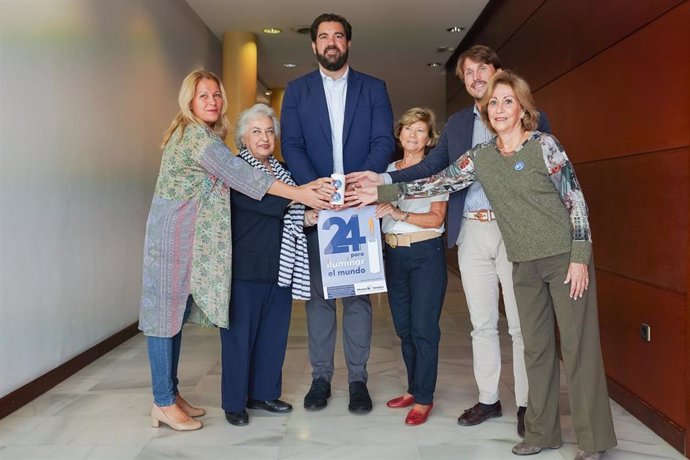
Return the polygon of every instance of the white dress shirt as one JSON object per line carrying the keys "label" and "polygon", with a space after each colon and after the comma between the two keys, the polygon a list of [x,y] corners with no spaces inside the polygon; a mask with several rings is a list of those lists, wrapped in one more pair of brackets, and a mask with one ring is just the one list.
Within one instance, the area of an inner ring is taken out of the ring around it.
{"label": "white dress shirt", "polygon": [[349,66],[340,78],[335,80],[325,74],[320,69],[328,109],[331,132],[333,151],[333,173],[344,173],[343,152],[343,140],[344,118],[345,107],[347,91],[347,83],[349,71]]}

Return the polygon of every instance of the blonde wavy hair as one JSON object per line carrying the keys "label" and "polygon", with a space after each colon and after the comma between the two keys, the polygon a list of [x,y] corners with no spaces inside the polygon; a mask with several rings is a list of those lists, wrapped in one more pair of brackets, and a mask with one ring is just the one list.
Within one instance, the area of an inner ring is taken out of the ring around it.
{"label": "blonde wavy hair", "polygon": [[491,125],[488,114],[488,105],[490,100],[493,96],[494,89],[499,85],[504,85],[508,86],[513,90],[515,97],[523,109],[523,114],[521,120],[524,131],[532,131],[537,129],[540,114],[536,107],[529,85],[524,78],[512,71],[508,70],[501,70],[494,74],[489,80],[486,92],[479,104],[480,108],[481,119],[489,130],[494,134],[497,134]]}
{"label": "blonde wavy hair", "polygon": [[[186,76],[182,83],[178,97],[178,102],[180,110],[165,133],[161,145],[161,149],[166,146],[176,129],[181,126],[183,135],[186,125],[195,124],[206,126],[215,134],[220,138],[224,140],[229,130],[229,123],[226,116],[228,104],[225,90],[221,81],[214,73],[203,69],[197,69]],[[219,86],[223,102],[223,106],[219,118],[213,125],[209,126],[202,120],[193,114],[190,106],[195,94],[197,85],[202,79],[207,79],[215,81]]]}
{"label": "blonde wavy hair", "polygon": [[429,144],[430,147],[435,146],[438,141],[440,136],[438,131],[436,129],[436,117],[434,112],[430,108],[422,107],[413,107],[406,111],[397,122],[394,128],[394,137],[399,140],[403,127],[414,123],[420,121],[426,124],[428,130]]}

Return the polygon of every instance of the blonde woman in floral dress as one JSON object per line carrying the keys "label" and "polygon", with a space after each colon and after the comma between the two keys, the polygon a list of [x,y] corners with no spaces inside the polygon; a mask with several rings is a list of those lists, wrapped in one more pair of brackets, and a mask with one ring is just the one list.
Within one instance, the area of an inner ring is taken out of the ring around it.
{"label": "blonde woman in floral dress", "polygon": [[231,272],[230,187],[256,199],[268,194],[281,196],[316,209],[327,209],[333,189],[329,179],[320,179],[300,187],[292,187],[252,167],[232,154],[223,141],[228,132],[226,95],[220,79],[209,71],[196,70],[184,78],[178,99],[180,110],[164,136],[161,166],[147,223],[144,253],[143,282],[139,327],[147,338],[147,345],[151,369],[154,403],[151,413],[152,426],[158,427],[161,422],[178,431],[200,430],[202,423],[194,418],[205,414],[205,409],[193,407],[178,392],[177,366],[179,360],[182,326],[187,320],[205,326],[227,327]]}

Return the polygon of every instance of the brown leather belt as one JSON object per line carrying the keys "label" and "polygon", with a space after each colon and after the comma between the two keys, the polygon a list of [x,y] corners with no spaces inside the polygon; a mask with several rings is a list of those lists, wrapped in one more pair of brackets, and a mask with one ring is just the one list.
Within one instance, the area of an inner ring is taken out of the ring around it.
{"label": "brown leather belt", "polygon": [[496,219],[494,212],[491,210],[485,209],[481,209],[481,210],[465,212],[463,217],[470,220],[477,220],[481,222],[485,222],[492,221]]}
{"label": "brown leather belt", "polygon": [[443,234],[438,232],[429,230],[431,231],[421,231],[402,234],[388,233],[385,234],[385,242],[393,248],[400,247],[409,247],[411,244],[439,237]]}

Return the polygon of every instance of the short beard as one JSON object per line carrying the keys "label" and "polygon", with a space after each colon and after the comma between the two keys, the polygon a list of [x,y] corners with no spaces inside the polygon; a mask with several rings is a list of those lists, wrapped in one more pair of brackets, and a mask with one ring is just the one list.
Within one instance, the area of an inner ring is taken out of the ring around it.
{"label": "short beard", "polygon": [[347,62],[348,58],[349,50],[346,49],[335,61],[331,61],[324,55],[316,53],[317,60],[322,67],[329,71],[337,71],[343,68]]}

